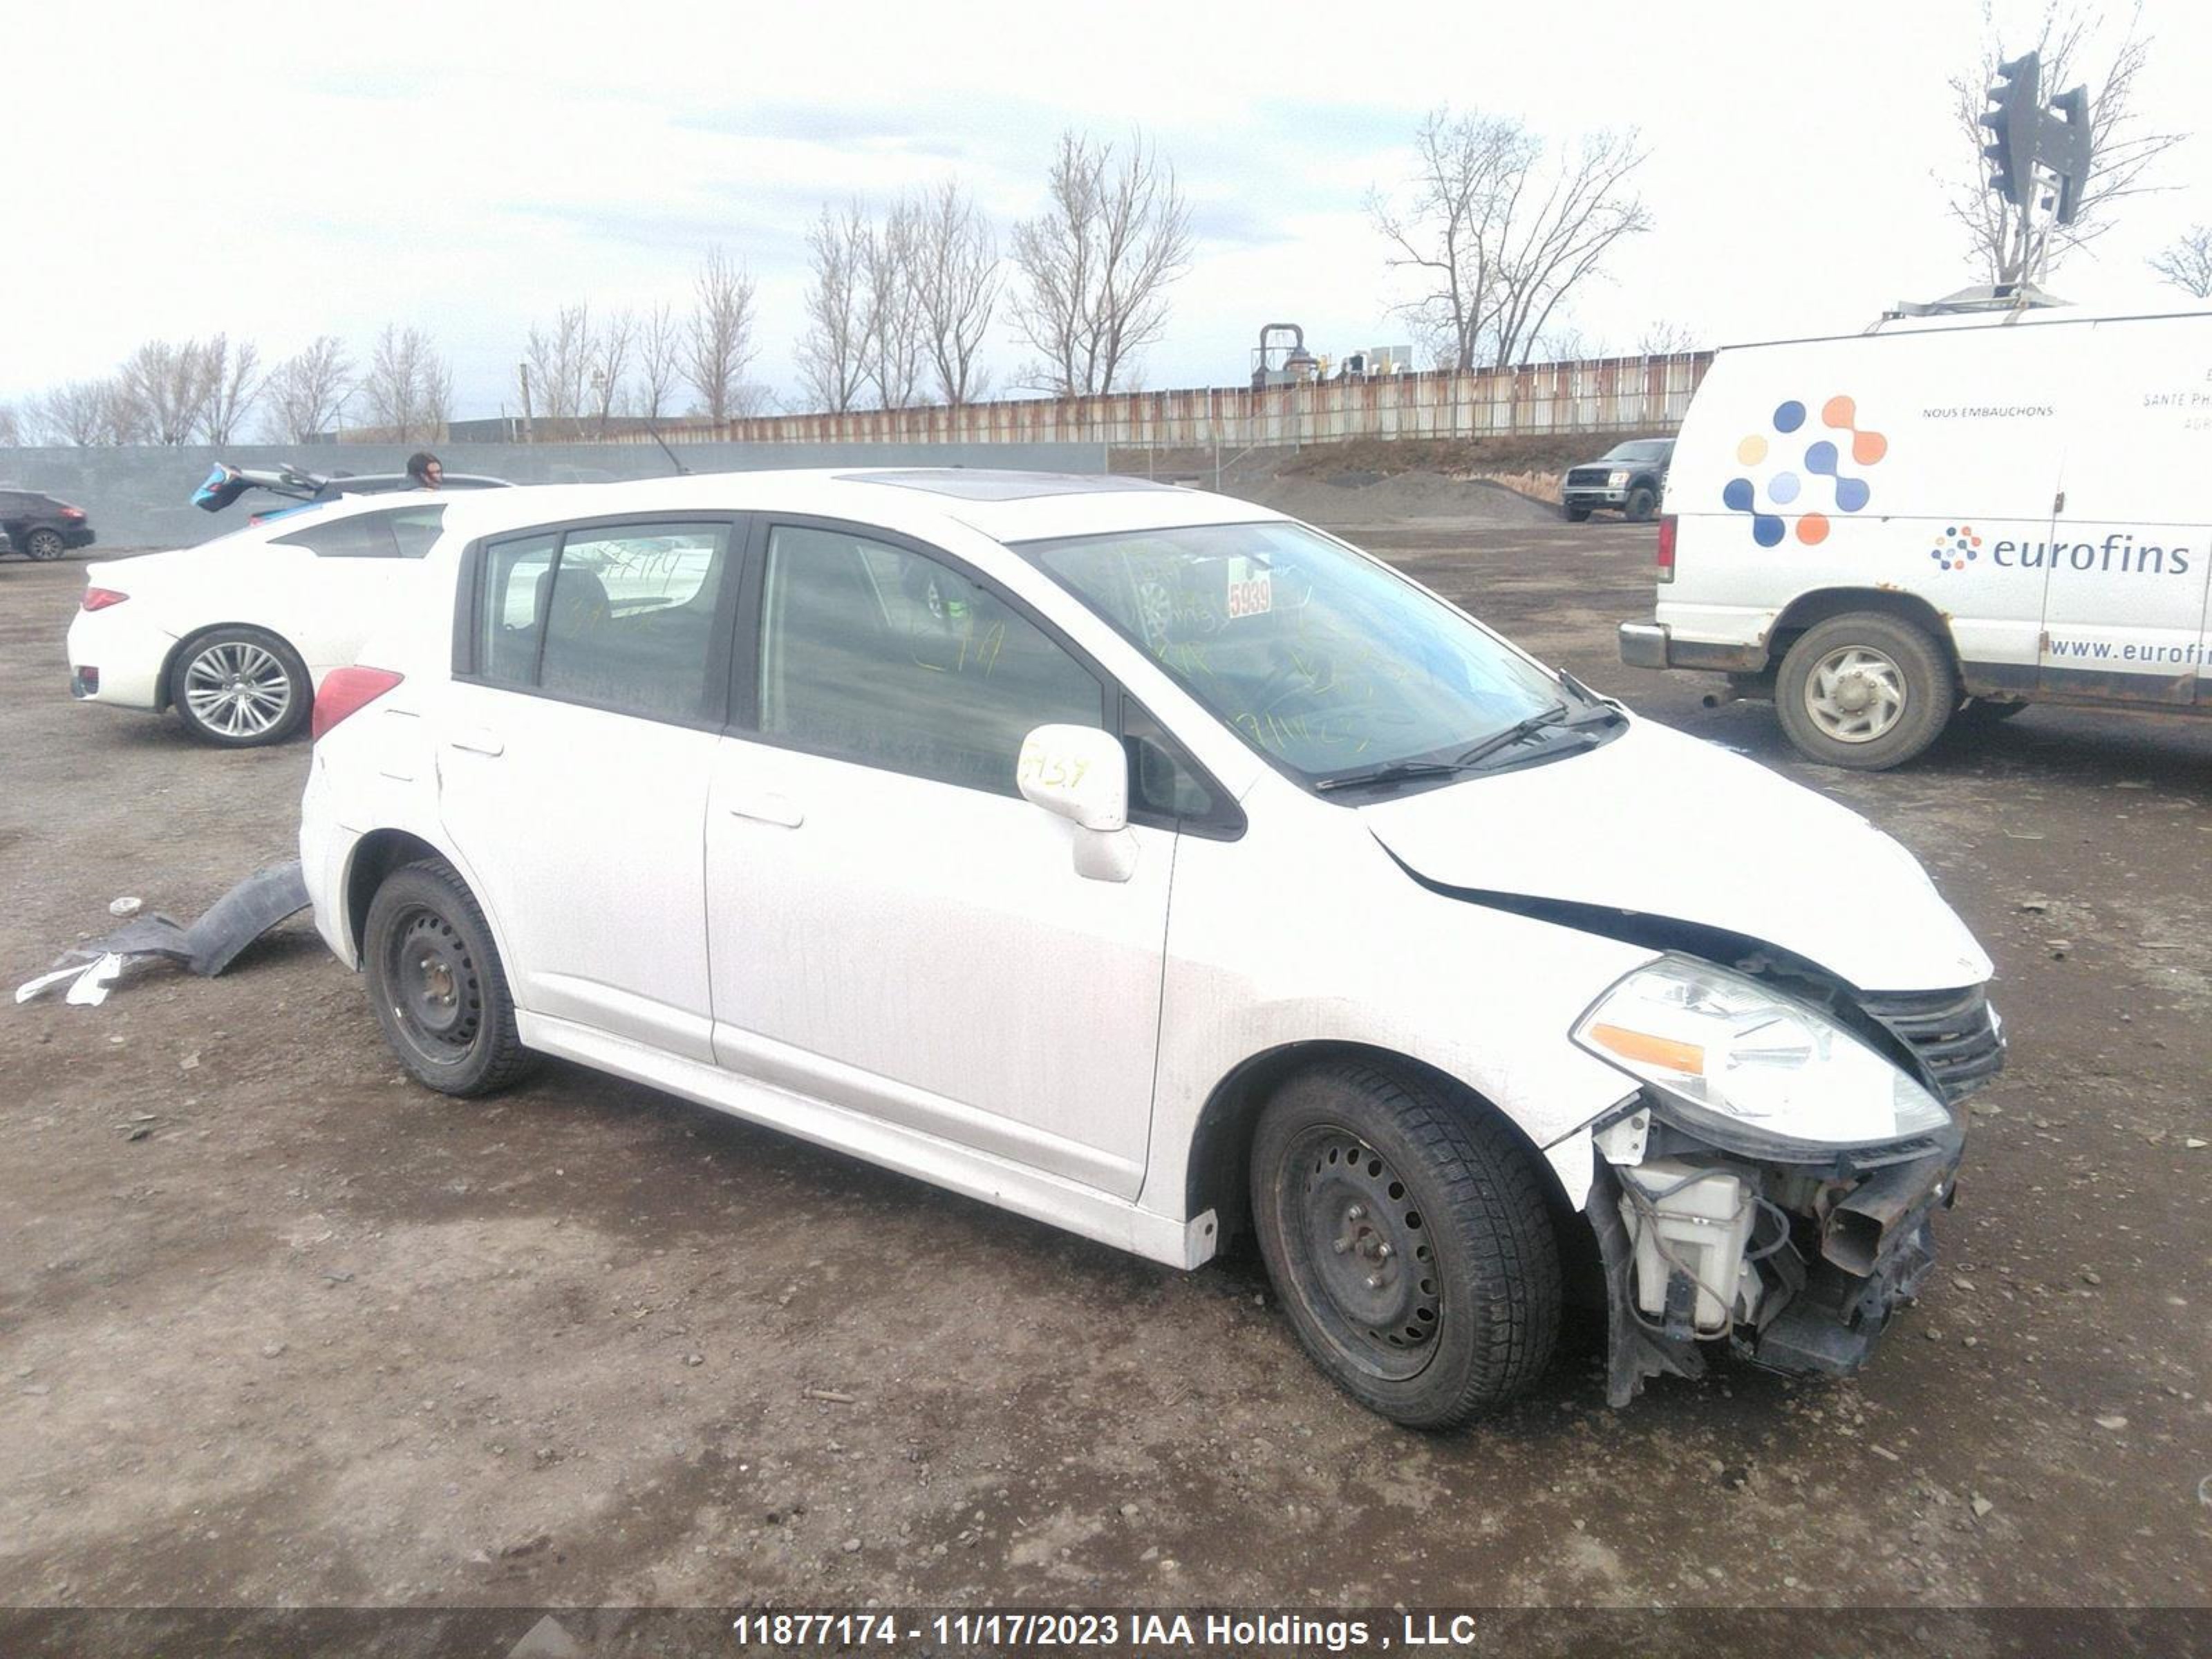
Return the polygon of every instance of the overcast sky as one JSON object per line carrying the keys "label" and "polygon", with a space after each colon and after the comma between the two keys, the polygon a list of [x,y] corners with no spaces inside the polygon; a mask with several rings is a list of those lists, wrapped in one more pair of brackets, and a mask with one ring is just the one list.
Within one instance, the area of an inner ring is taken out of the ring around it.
{"label": "overcast sky", "polygon": [[[1859,326],[1899,296],[1933,297],[1974,278],[1936,177],[1960,161],[1946,78],[1975,64],[1984,22],[1972,0],[1856,0],[1856,3],[1448,5],[872,4],[444,3],[21,7],[7,29],[9,255],[0,264],[0,401],[108,370],[140,340],[228,331],[276,359],[325,331],[365,348],[387,321],[427,327],[455,365],[457,417],[498,414],[515,403],[514,366],[530,324],[579,299],[605,307],[683,301],[698,256],[720,242],[759,281],[759,354],[751,374],[801,408],[793,357],[806,276],[803,232],[824,199],[873,198],[957,176],[1003,226],[1040,209],[1051,149],[1064,126],[1115,136],[1137,122],[1174,162],[1194,208],[1199,255],[1141,371],[1147,386],[1240,383],[1261,324],[1294,320],[1327,353],[1407,338],[1364,198],[1406,179],[1413,129],[1432,105],[1517,115],[1559,141],[1605,125],[1639,127],[1652,153],[1641,184],[1657,224],[1573,301],[1573,322],[1591,342],[1627,350],[1657,321],[1711,342]],[[2212,211],[2212,131],[2168,156],[2162,194],[2136,200],[2094,253],[2073,256],[2051,286],[2091,303],[2172,301],[2143,266],[2144,256]],[[2146,0],[2144,26],[2157,40],[2141,103],[2155,125],[2189,127],[2212,61],[2212,9],[2199,0]],[[2039,6],[1998,2],[2008,49],[2031,38]],[[989,356],[1000,382],[1030,354],[1002,328]]]}

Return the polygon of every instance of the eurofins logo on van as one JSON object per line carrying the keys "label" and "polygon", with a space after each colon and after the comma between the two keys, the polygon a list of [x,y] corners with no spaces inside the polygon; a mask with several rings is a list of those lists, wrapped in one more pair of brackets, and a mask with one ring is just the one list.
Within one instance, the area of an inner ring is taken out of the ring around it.
{"label": "eurofins logo on van", "polygon": [[1990,548],[1993,563],[2002,568],[2139,574],[2188,574],[2191,569],[2192,550],[2187,546],[2136,541],[2135,532],[2123,530],[2108,532],[2100,542],[1997,539]]}
{"label": "eurofins logo on van", "polygon": [[[1824,437],[1805,445],[1796,467],[1782,467],[1763,480],[1766,501],[1774,507],[1795,506],[1807,486],[1806,474],[1832,480],[1832,505],[1838,513],[1856,514],[1865,508],[1872,493],[1865,478],[1844,475],[1838,442]],[[1850,459],[1859,468],[1872,468],[1886,456],[1888,441],[1881,432],[1858,428],[1855,400],[1840,393],[1827,399],[1820,410],[1823,427],[1850,434]],[[1762,432],[1748,434],[1737,445],[1736,459],[1747,469],[1760,466],[1791,447],[1775,441],[1794,439],[1808,418],[1806,404],[1792,399],[1778,405],[1770,420],[1775,440]],[[1782,514],[1759,509],[1759,486],[1751,477],[1738,477],[1725,483],[1722,502],[1729,510],[1750,515],[1753,540],[1761,547],[1776,547],[1791,531],[1791,523]],[[1808,507],[1796,517],[1793,532],[1800,544],[1814,547],[1826,539],[1832,524],[1826,513]]]}
{"label": "eurofins logo on van", "polygon": [[1937,538],[1929,556],[1939,562],[1939,568],[1948,571],[1964,568],[1966,563],[1978,558],[1983,538],[1974,532],[1972,526],[1961,524],[1947,527]]}

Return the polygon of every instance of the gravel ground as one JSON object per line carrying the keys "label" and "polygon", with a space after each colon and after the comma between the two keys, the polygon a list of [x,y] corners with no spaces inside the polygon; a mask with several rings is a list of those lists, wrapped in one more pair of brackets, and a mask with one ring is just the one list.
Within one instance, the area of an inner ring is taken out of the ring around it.
{"label": "gravel ground", "polygon": [[[1796,1386],[1735,1365],[1608,1412],[1586,1333],[1532,1396],[1498,1419],[1443,1438],[1407,1434],[1352,1407],[1306,1364],[1249,1255],[1182,1275],[652,1093],[560,1065],[498,1102],[459,1105],[403,1082],[350,976],[296,920],[211,982],[154,972],[93,1011],[44,1000],[0,1016],[0,1605],[922,1602],[1929,1606],[2204,1604],[2212,1588],[2207,1176],[2212,1176],[2212,726],[2039,710],[1887,776],[1826,773],[1797,762],[1764,706],[1698,707],[1706,682],[1623,669],[1611,628],[1649,611],[1650,529],[1362,514],[1364,490],[1334,490],[1339,526],[1643,712],[1748,753],[1867,814],[1914,848],[1997,960],[2013,1064],[1983,1097],[1933,1288],[1853,1382]],[[0,972],[27,978],[125,894],[185,916],[291,845],[307,749],[210,753],[165,721],[70,704],[59,641],[83,576],[77,563],[0,562]],[[1653,836],[1745,833],[1672,802],[1633,804]]]}

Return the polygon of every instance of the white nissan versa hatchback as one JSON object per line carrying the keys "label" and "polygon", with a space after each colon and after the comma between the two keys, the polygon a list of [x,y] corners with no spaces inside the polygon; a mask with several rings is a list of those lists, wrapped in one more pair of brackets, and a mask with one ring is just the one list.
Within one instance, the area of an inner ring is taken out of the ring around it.
{"label": "white nissan versa hatchback", "polygon": [[1952,1200],[1966,1092],[2002,1063],[1986,957],[1908,853],[1858,817],[1744,760],[1646,721],[1532,659],[1393,569],[1313,529],[1238,501],[1118,479],[934,470],[702,477],[453,499],[425,571],[429,602],[322,684],[301,845],[319,931],[366,977],[376,1018],[415,1078],[456,1096],[500,1089],[552,1054],[805,1137],[1171,1265],[1196,1267],[1248,1224],[1305,1347],[1359,1401],[1403,1424],[1443,1426],[1505,1399],[1544,1370],[1559,1322],[1563,1258],[1601,1263],[1614,1401],[1723,1346],[1784,1371],[1850,1372],[1932,1263],[1931,1216]]}

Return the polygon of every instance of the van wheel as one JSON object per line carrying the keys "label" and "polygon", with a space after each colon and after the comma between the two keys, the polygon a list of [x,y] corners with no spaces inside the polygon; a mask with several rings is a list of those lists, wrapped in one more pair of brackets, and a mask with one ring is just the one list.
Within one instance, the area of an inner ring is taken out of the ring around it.
{"label": "van wheel", "polygon": [[1430,1084],[1370,1065],[1351,1063],[1317,1069],[1288,1083],[1265,1108],[1253,1141],[1252,1211],[1266,1267],[1304,1346],[1326,1375],[1373,1412],[1413,1428],[1447,1429],[1507,1401],[1542,1373],[1556,1344],[1562,1292],[1559,1254],[1534,1163],[1502,1121],[1468,1109]]}
{"label": "van wheel", "polygon": [[481,1096],[510,1085],[532,1069],[538,1058],[520,1043],[507,980],[480,908],[460,878],[441,860],[425,860],[404,866],[384,879],[370,904],[363,930],[363,966],[374,1012],[387,1040],[410,1075],[431,1089],[455,1096]]}
{"label": "van wheel", "polygon": [[1630,491],[1623,509],[1625,518],[1631,522],[1645,522],[1651,519],[1657,505],[1656,493],[1648,485],[1638,485]]}
{"label": "van wheel", "polygon": [[1859,769],[1885,769],[1919,756],[1942,732],[1959,699],[1954,678],[1943,651],[1923,630],[1895,617],[1878,613],[1852,613],[1819,623],[1796,641],[1784,659],[1777,688],[1777,708],[1785,732],[1802,754],[1823,763]]}

